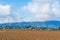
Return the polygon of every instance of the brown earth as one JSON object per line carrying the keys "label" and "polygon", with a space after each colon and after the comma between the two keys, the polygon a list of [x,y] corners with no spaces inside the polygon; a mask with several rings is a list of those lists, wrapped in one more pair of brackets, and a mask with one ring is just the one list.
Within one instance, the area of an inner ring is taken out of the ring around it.
{"label": "brown earth", "polygon": [[32,31],[27,31],[15,30],[0,30],[0,40],[60,40],[60,31],[34,31],[30,30]]}

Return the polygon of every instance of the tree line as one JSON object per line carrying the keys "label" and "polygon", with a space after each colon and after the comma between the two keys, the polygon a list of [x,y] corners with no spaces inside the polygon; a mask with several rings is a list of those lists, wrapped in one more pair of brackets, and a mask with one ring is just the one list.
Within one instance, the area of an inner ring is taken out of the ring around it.
{"label": "tree line", "polygon": [[1,30],[5,29],[3,30],[11,29],[16,29],[27,30],[27,29],[34,30],[60,30],[60,26],[57,28],[52,28],[54,27],[48,28],[49,27],[44,27],[32,26],[18,26],[20,25],[12,26],[7,25],[5,26],[0,26],[0,30]]}

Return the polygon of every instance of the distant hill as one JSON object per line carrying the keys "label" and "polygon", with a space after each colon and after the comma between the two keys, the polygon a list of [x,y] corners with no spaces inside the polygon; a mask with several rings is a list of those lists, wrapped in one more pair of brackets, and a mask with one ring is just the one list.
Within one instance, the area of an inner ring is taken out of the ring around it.
{"label": "distant hill", "polygon": [[0,24],[0,26],[4,26],[9,25],[10,26],[14,26],[18,25],[22,27],[23,26],[31,26],[29,25],[33,26],[44,27],[55,27],[55,28],[59,26],[60,26],[60,21],[46,21],[42,22],[40,21],[36,21],[34,22],[20,22],[12,23],[8,23]]}

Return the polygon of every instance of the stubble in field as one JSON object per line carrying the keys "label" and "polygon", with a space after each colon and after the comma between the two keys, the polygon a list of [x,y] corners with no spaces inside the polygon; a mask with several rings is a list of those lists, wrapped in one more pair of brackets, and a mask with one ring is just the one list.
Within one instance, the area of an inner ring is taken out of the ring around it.
{"label": "stubble in field", "polygon": [[32,31],[27,31],[15,30],[2,30],[4,31],[0,31],[0,40],[60,40],[60,31],[34,31],[30,30]]}

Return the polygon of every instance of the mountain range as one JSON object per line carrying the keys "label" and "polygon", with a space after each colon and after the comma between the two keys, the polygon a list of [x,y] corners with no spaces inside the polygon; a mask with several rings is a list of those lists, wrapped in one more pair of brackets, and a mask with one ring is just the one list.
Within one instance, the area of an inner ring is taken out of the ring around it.
{"label": "mountain range", "polygon": [[32,26],[43,27],[54,27],[55,28],[60,26],[60,21],[46,21],[42,22],[40,21],[36,21],[34,22],[21,22],[9,23],[0,24],[0,26],[4,26],[9,25],[10,26],[14,26],[18,25],[22,27],[23,26]]}

